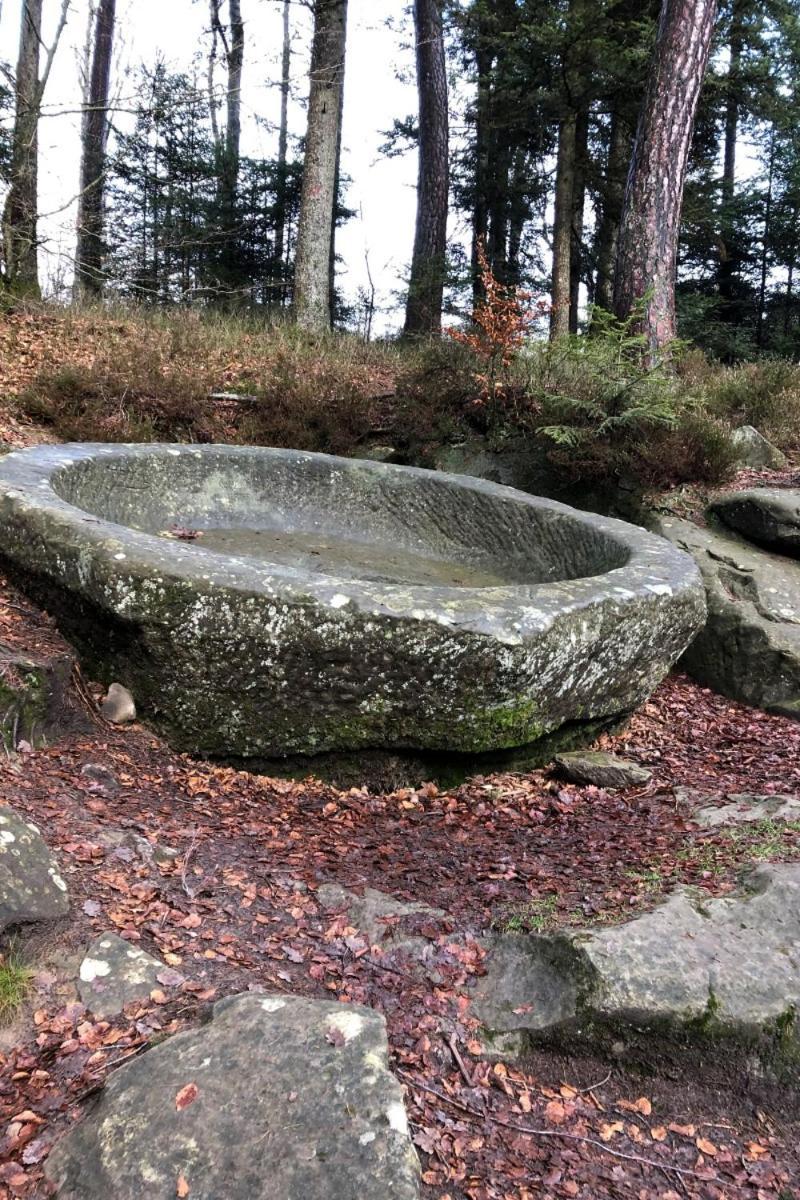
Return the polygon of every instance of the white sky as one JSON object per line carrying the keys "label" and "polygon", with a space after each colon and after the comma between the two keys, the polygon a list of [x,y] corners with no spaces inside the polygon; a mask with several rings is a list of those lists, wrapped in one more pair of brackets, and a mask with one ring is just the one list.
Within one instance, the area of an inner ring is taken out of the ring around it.
{"label": "white sky", "polygon": [[[395,119],[416,110],[413,47],[405,0],[350,0],[343,140],[343,170],[352,181],[345,203],[360,214],[338,231],[337,251],[343,260],[339,282],[349,300],[368,282],[364,255],[368,254],[379,309],[391,310],[375,321],[375,332],[398,327],[397,297],[411,256],[415,211],[416,157],[413,153],[391,159],[379,157],[378,148]],[[41,269],[47,290],[57,290],[69,275],[74,247],[75,204],[62,207],[78,193],[80,105],[79,65],[85,38],[89,0],[74,0],[46,93],[40,132]],[[175,70],[188,69],[197,54],[207,54],[208,3],[204,0],[118,0],[118,36],[114,80],[122,108],[130,97],[128,75],[140,61],[151,62],[160,51]],[[282,24],[280,0],[242,0],[246,37],[243,91],[243,152],[255,156],[276,157]],[[304,133],[310,25],[308,7],[297,0],[292,5],[293,32],[291,133]],[[17,55],[21,0],[0,0],[0,58],[13,64]],[[61,0],[45,0],[45,42],[56,19]],[[118,113],[114,118],[121,126],[126,118]]]}

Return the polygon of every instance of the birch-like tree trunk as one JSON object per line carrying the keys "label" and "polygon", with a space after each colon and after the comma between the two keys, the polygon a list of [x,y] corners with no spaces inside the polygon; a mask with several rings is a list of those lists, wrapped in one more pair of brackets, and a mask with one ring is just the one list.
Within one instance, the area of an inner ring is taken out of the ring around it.
{"label": "birch-like tree trunk", "polygon": [[331,325],[330,278],[338,152],[340,141],[342,103],[345,67],[347,0],[314,0],[314,27],[304,169],[295,263],[294,306],[295,319],[300,327],[316,332],[325,332]]}
{"label": "birch-like tree trunk", "polygon": [[449,188],[449,133],[447,76],[440,0],[415,0],[414,12],[419,110],[419,152],[416,226],[404,331],[408,336],[429,336],[440,333],[444,286]]}
{"label": "birch-like tree trunk", "polygon": [[571,107],[562,116],[559,126],[553,234],[553,249],[551,295],[550,332],[551,340],[569,333],[571,285],[572,228],[577,139],[577,114]]}
{"label": "birch-like tree trunk", "polygon": [[116,0],[100,0],[95,17],[93,45],[83,124],[74,293],[76,299],[101,295],[103,288],[104,214],[104,191],[110,79],[115,23]]}
{"label": "birch-like tree trunk", "polygon": [[20,39],[15,84],[15,116],[12,143],[11,180],[3,215],[3,252],[4,282],[7,289],[15,294],[39,297],[37,229],[38,193],[38,124],[41,99],[39,73],[43,0],[22,0]]}
{"label": "birch-like tree trunk", "polygon": [[[22,0],[19,51],[15,84],[15,115],[12,143],[10,185],[2,216],[3,282],[7,290],[17,295],[40,297],[38,274],[38,127],[42,98],[48,81],[54,58],[68,15],[71,0],[62,0],[58,23],[51,46],[43,47],[41,32],[43,0]],[[45,48],[44,67],[40,68],[40,51]]]}
{"label": "birch-like tree trunk", "polygon": [[705,74],[717,9],[717,0],[664,0],[656,43],[627,184],[620,227],[613,308],[620,319],[627,319],[639,302],[648,297],[642,327],[647,338],[650,360],[655,362],[676,334],[675,279],[679,226],[685,180],[697,104]]}
{"label": "birch-like tree trunk", "polygon": [[282,276],[286,243],[287,204],[288,122],[288,109],[290,90],[291,52],[291,33],[290,0],[283,0],[283,22],[280,117],[279,128],[275,217],[275,236],[274,259],[281,276],[276,296],[279,303],[283,303],[285,299]]}

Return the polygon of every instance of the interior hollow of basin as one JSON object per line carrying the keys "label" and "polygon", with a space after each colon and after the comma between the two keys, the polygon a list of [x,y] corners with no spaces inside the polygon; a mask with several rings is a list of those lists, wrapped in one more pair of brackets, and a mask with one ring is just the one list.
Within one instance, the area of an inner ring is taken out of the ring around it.
{"label": "interior hollow of basin", "polygon": [[454,477],[308,455],[220,447],[182,453],[154,447],[152,451],[84,459],[59,470],[51,481],[57,495],[92,516],[164,539],[176,538],[197,555],[199,575],[209,555],[249,560],[265,567],[290,568],[335,577],[421,586],[471,589],[545,583],[599,575],[626,564],[630,551],[623,543],[577,512],[500,489],[493,490]]}

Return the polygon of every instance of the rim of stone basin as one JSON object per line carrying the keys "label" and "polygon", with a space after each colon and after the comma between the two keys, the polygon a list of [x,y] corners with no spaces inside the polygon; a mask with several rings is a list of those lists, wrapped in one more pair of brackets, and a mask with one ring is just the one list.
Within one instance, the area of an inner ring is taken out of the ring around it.
{"label": "rim of stone basin", "polygon": [[[444,474],[418,468],[283,449],[216,444],[203,446],[162,443],[69,443],[13,451],[0,461],[0,493],[5,520],[25,529],[55,555],[66,547],[84,550],[75,563],[62,562],[66,587],[70,570],[87,571],[86,549],[90,549],[92,573],[107,583],[117,577],[190,580],[198,591],[236,590],[243,593],[310,600],[332,609],[356,608],[360,613],[428,620],[489,634],[513,644],[549,626],[554,618],[610,599],[620,604],[647,596],[662,597],[697,589],[699,574],[691,558],[642,528],[469,476]],[[319,462],[332,471],[355,471],[379,478],[436,479],[439,486],[456,492],[462,490],[565,516],[589,527],[628,556],[623,564],[598,574],[572,579],[482,587],[459,587],[374,581],[341,576],[214,551],[186,542],[165,538],[99,517],[65,499],[57,490],[58,478],[66,471],[90,460],[109,461],[152,456],[241,460],[265,455],[285,463]],[[0,532],[0,551],[8,551],[9,532]]]}

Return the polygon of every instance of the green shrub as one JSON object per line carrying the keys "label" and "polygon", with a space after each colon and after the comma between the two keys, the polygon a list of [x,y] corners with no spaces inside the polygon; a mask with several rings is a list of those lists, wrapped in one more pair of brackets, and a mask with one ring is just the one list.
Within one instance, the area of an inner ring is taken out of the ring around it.
{"label": "green shrub", "polygon": [[0,954],[0,1026],[9,1023],[25,1001],[31,986],[33,971],[19,960],[13,952],[4,956]]}
{"label": "green shrub", "polygon": [[765,360],[730,368],[719,368],[706,374],[701,384],[709,412],[735,426],[745,424],[753,425],[766,437],[785,450],[800,449],[800,365],[784,360]]}

